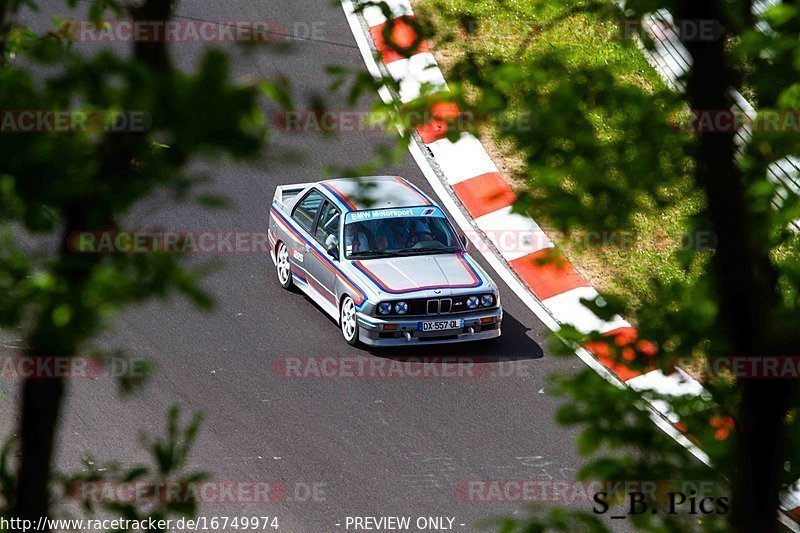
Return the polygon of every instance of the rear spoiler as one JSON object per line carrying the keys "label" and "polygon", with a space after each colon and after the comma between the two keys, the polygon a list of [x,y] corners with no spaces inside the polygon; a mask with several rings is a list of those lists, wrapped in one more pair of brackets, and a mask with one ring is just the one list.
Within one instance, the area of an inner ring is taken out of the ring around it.
{"label": "rear spoiler", "polygon": [[278,204],[278,206],[284,209],[290,205],[297,197],[301,193],[307,189],[312,183],[306,183],[304,184],[296,184],[280,186],[277,186],[273,199],[274,203]]}

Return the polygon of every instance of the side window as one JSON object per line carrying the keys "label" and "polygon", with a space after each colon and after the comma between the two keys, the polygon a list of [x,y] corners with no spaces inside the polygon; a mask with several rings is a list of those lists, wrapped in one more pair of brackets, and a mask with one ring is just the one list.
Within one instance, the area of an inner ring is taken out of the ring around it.
{"label": "side window", "polygon": [[317,241],[324,245],[327,245],[327,239],[332,236],[338,241],[339,227],[341,219],[341,215],[338,209],[333,206],[331,202],[326,201],[321,213],[314,236]]}
{"label": "side window", "polygon": [[320,207],[324,199],[321,193],[315,190],[311,190],[298,204],[295,208],[292,216],[295,221],[311,234],[313,225]]}

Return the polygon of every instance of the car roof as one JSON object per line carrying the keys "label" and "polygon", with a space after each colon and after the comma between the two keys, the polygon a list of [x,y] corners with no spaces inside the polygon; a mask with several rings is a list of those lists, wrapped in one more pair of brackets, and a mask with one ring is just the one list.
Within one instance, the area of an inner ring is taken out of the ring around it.
{"label": "car roof", "polygon": [[319,182],[320,186],[336,199],[341,206],[348,210],[353,211],[388,208],[426,206],[436,205],[432,200],[415,186],[403,178],[396,176],[369,176],[367,177],[331,179]]}

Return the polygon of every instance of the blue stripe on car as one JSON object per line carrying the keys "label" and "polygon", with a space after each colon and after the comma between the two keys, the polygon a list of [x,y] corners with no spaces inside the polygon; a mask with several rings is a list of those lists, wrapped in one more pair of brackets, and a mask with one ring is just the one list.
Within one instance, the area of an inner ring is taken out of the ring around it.
{"label": "blue stripe on car", "polygon": [[348,204],[347,199],[343,197],[335,190],[327,184],[323,183],[320,183],[328,192],[334,196],[337,203],[345,212],[351,212],[352,210]]}
{"label": "blue stripe on car", "polygon": [[321,258],[325,262],[336,271],[349,283],[360,292],[360,295],[363,300],[360,304],[356,304],[356,309],[361,310],[365,307],[368,300],[366,292],[348,276],[343,272],[330,260],[325,257],[325,252],[321,252],[317,246],[308,239],[304,237],[290,221],[279,211],[274,202],[268,212],[275,214],[284,224],[294,230],[295,235],[317,251],[318,253],[317,257]]}

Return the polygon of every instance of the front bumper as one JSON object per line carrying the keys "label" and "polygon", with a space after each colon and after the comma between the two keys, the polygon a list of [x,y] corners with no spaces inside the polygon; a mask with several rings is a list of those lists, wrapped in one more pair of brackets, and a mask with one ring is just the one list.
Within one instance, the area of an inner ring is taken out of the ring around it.
{"label": "front bumper", "polygon": [[[487,310],[447,315],[418,316],[405,318],[379,318],[358,313],[358,321],[360,332],[360,340],[364,345],[384,347],[433,344],[442,344],[474,341],[495,338],[501,336],[502,307]],[[464,327],[460,329],[421,333],[418,329],[418,323],[427,320],[444,320],[457,319],[464,321]]]}

